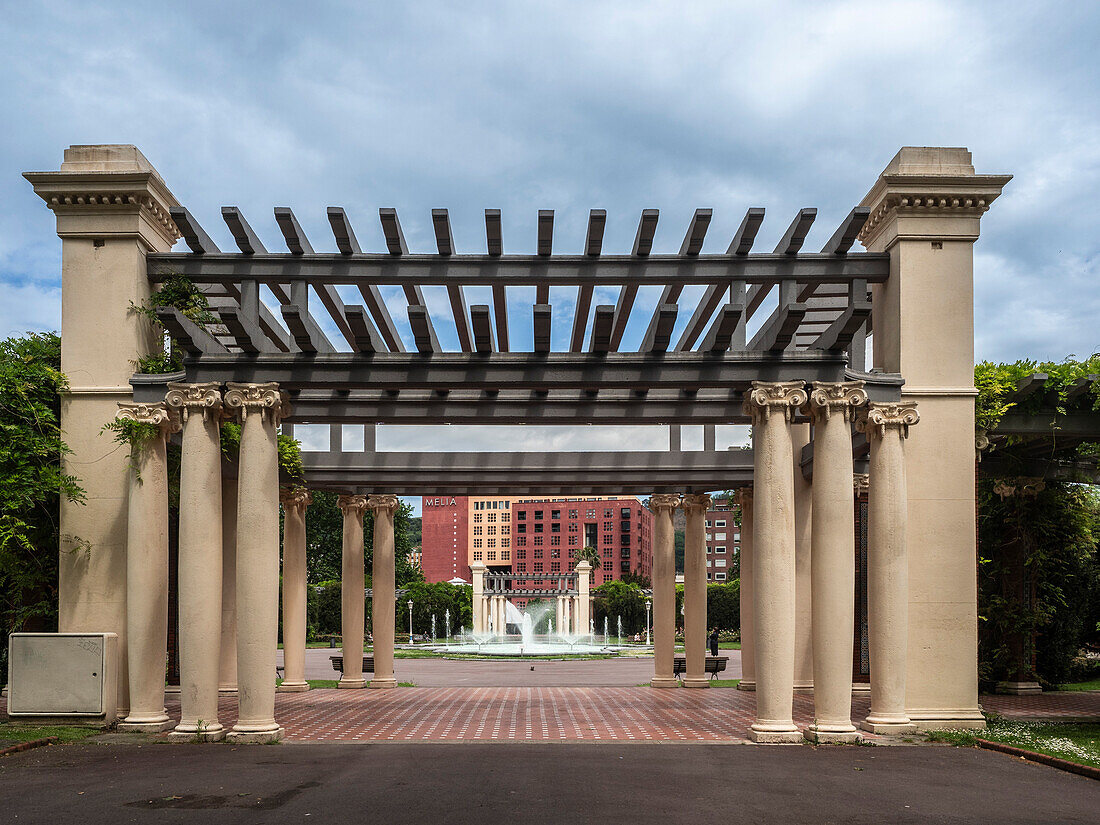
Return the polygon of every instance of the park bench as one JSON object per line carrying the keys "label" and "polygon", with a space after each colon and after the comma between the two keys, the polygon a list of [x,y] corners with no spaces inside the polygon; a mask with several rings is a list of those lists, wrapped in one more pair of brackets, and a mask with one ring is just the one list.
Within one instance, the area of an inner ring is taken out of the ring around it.
{"label": "park bench", "polygon": [[[374,656],[363,655],[363,673],[374,673]],[[343,655],[335,655],[329,657],[332,664],[333,669],[343,675]]]}
{"label": "park bench", "polygon": [[[710,674],[712,680],[717,679],[719,673],[725,670],[728,660],[728,656],[706,656],[704,667],[704,672]],[[679,679],[686,671],[686,658],[678,657],[674,659],[674,675]]]}

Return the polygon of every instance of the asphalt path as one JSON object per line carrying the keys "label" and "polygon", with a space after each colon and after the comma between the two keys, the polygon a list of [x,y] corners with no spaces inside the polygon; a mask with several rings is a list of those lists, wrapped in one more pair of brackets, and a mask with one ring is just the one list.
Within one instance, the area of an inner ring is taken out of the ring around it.
{"label": "asphalt path", "polygon": [[538,745],[494,744],[358,744],[265,746],[82,744],[41,748],[0,759],[0,821],[7,823],[258,823],[414,823],[488,825],[521,821],[564,823],[794,823],[1096,823],[1100,804],[1100,782],[986,751],[938,746],[902,747],[842,747],[709,745]]}

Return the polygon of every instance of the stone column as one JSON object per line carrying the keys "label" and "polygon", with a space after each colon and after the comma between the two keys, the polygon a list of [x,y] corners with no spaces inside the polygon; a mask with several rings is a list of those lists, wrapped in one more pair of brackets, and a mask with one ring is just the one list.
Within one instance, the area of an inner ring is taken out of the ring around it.
{"label": "stone column", "polygon": [[707,623],[707,596],[706,567],[707,550],[705,528],[705,518],[711,502],[710,496],[706,494],[690,494],[683,497],[682,504],[686,518],[684,596],[685,662],[684,688],[709,688],[709,682],[705,670]]}
{"label": "stone column", "polygon": [[655,516],[653,547],[653,612],[654,676],[651,683],[654,688],[673,688],[679,686],[673,671],[676,621],[675,617],[676,603],[675,580],[674,533],[672,521],[673,510],[680,505],[680,496],[673,494],[659,494],[650,497],[650,507]]}
{"label": "stone column", "polygon": [[213,383],[190,384],[169,383],[165,403],[182,417],[182,437],[180,481],[178,582],[181,720],[169,738],[185,741],[220,741],[227,733],[218,720],[218,695],[221,646],[222,546],[222,493],[220,427],[222,400],[219,384]]}
{"label": "stone column", "polygon": [[237,612],[239,717],[226,739],[239,743],[267,743],[281,740],[285,732],[274,718],[276,653],[278,640],[279,565],[279,472],[276,431],[279,420],[289,412],[289,404],[275,383],[253,384],[228,383],[225,395],[225,407],[240,414],[241,425],[238,492],[237,546]]}
{"label": "stone column", "polygon": [[973,247],[980,234],[980,221],[1011,176],[975,174],[970,152],[962,148],[904,147],[887,166],[861,204],[872,211],[858,238],[869,251],[890,254],[890,278],[873,287],[874,367],[903,376],[902,399],[919,402],[922,422],[907,444],[907,480],[910,535],[910,624],[906,707],[911,719],[921,728],[985,727],[978,703],[975,490]]}
{"label": "stone column", "polygon": [[400,504],[396,495],[370,495],[367,504],[374,516],[372,590],[373,588],[372,631],[374,646],[375,671],[369,687],[373,689],[387,689],[396,687],[394,672],[395,573],[394,515]]}
{"label": "stone column", "polygon": [[573,597],[570,595],[563,598],[564,620],[564,624],[563,628],[566,635],[570,635],[574,633],[573,618]]}
{"label": "stone column", "polygon": [[749,734],[754,741],[777,743],[802,741],[802,736],[793,720],[793,692],[795,625],[795,546],[793,459],[790,426],[795,411],[806,403],[807,397],[802,382],[753,382],[753,390],[745,397],[745,413],[752,416],[754,459],[753,609],[754,613],[756,688],[756,717]]}
{"label": "stone column", "polygon": [[486,623],[484,596],[484,578],[486,567],[482,562],[475,561],[471,566],[472,580],[472,609],[473,613],[472,622],[473,626],[472,633],[485,633]]}
{"label": "stone column", "polygon": [[222,576],[219,693],[237,693],[237,682],[236,593],[236,532],[237,510],[237,487],[235,483],[222,484]]}
{"label": "stone column", "polygon": [[795,656],[794,689],[796,693],[812,693],[813,687],[812,607],[811,562],[813,511],[813,483],[805,478],[801,466],[802,448],[810,443],[810,424],[793,424],[791,428],[794,490],[795,540]]}
{"label": "stone column", "polygon": [[851,424],[857,408],[868,403],[862,381],[838,383],[813,383],[807,410],[814,422],[812,593],[813,664],[815,720],[804,732],[807,739],[820,743],[855,743],[861,738],[851,721],[855,581],[854,546],[854,504]]}
{"label": "stone column", "polygon": [[158,732],[174,727],[164,708],[165,671],[167,652],[168,553],[168,489],[166,439],[167,433],[178,429],[175,416],[162,404],[141,404],[118,402],[117,418],[136,427],[130,447],[131,460],[127,525],[126,581],[126,641],[130,666],[128,674],[130,705],[128,714],[118,726],[120,730]]}
{"label": "stone column", "polygon": [[741,648],[742,677],[736,689],[747,691],[756,691],[754,646],[753,587],[753,555],[752,550],[753,514],[753,487],[743,487],[737,490],[737,502],[741,509],[740,542],[740,578],[739,601]]}
{"label": "stone column", "polygon": [[[363,672],[363,658],[365,627],[365,561],[363,515],[368,505],[367,497],[362,495],[340,495],[337,501],[343,515],[341,634],[342,640],[343,672],[337,686],[344,689],[363,689],[367,684]],[[378,585],[375,579],[371,585],[374,596],[372,613],[378,609]],[[377,633],[373,636],[377,645]]]}
{"label": "stone column", "polygon": [[904,442],[910,427],[919,421],[915,401],[898,404],[871,403],[857,425],[867,436],[870,446],[868,520],[868,620],[871,684],[871,709],[860,727],[874,733],[903,733],[915,730],[906,711],[907,646],[908,640],[909,571],[907,553],[908,507]]}
{"label": "stone column", "polygon": [[307,637],[307,605],[306,510],[312,500],[309,491],[303,488],[281,490],[280,497],[284,514],[283,571],[283,623],[284,677],[282,684],[276,689],[280,692],[305,692],[311,688],[305,678],[305,661]]}
{"label": "stone column", "polygon": [[556,598],[555,623],[555,631],[559,636],[564,634],[564,621],[565,611],[563,602],[565,598],[559,594]]}
{"label": "stone column", "polygon": [[[120,719],[129,711],[127,663],[127,510],[129,470],[127,452],[101,433],[102,425],[116,414],[118,403],[133,399],[129,381],[136,359],[161,350],[164,342],[147,318],[129,307],[147,302],[150,292],[145,255],[170,251],[180,234],[168,211],[179,204],[148,160],[132,145],[78,145],[67,148],[59,171],[26,173],[26,178],[56,217],[56,234],[61,240],[61,368],[70,382],[60,403],[60,425],[70,452],[61,459],[64,472],[77,476],[86,494],[82,502],[59,501],[60,537],[58,592],[58,631],[63,632],[115,632],[119,651],[117,710]],[[85,540],[95,552],[83,553],[80,542]]]}
{"label": "stone column", "polygon": [[592,565],[586,560],[582,560],[575,568],[578,578],[577,618],[578,634],[588,635],[591,625],[590,598],[591,588],[591,575]]}

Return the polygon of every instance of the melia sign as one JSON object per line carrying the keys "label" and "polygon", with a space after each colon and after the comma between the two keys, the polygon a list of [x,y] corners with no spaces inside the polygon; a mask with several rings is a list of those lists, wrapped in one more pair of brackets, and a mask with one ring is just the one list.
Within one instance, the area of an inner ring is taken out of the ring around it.
{"label": "melia sign", "polygon": [[427,498],[423,499],[423,506],[430,506],[434,507],[443,506],[457,506],[457,501],[455,497],[439,497],[435,498]]}

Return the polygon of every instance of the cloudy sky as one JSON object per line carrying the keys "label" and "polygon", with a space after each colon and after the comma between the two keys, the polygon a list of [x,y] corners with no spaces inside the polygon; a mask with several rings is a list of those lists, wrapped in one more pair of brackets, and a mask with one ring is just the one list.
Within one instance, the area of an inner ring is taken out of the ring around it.
{"label": "cloudy sky", "polygon": [[[1100,5],[1089,3],[777,2],[331,3],[30,3],[2,1],[0,100],[7,117],[0,133],[0,336],[59,327],[59,249],[51,216],[19,173],[58,168],[64,147],[76,143],[136,143],[219,244],[233,246],[218,209],[237,204],[271,248],[281,248],[271,207],[291,205],[317,249],[335,248],[323,214],[327,205],[345,206],[366,249],[383,250],[377,207],[397,207],[411,248],[432,251],[430,208],[449,207],[458,251],[482,251],[484,207],[502,208],[506,250],[533,252],[537,209],[555,209],[555,250],[581,250],[588,208],[608,209],[605,251],[628,252],[641,208],[661,209],[654,251],[675,252],[695,207],[714,208],[705,251],[723,251],[747,206],[768,208],[757,248],[771,248],[800,206],[816,206],[820,215],[806,247],[820,246],[901,145],[967,146],[978,171],[1016,175],[985,220],[976,253],[976,355],[997,360],[1083,356],[1100,349],[1100,235],[1095,200],[1100,187]],[[529,443],[556,447],[646,441],[642,433],[581,433],[566,429],[526,437]],[[514,339],[530,332],[520,312],[534,297],[515,293]],[[399,447],[422,435],[392,431],[380,443]],[[571,296],[554,294],[555,316],[571,312]],[[428,309],[446,319],[444,296],[433,294]],[[639,295],[639,310],[651,306],[657,296]],[[445,345],[455,333],[438,322]]]}

